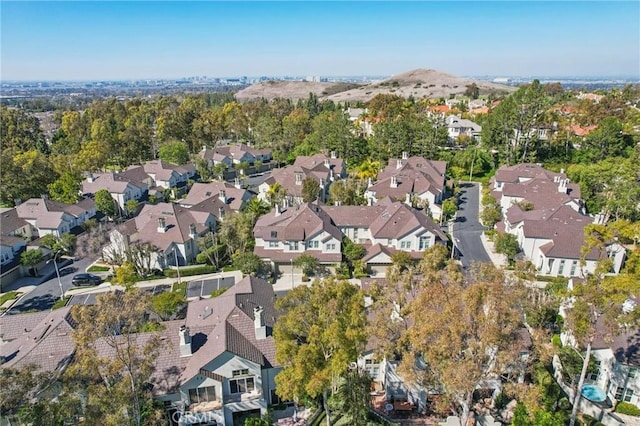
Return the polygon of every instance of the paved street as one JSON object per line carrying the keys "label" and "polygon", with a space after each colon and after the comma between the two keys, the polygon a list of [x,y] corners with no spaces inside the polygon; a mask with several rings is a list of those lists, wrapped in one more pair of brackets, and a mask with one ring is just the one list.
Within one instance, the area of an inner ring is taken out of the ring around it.
{"label": "paved street", "polygon": [[[36,310],[40,311],[50,309],[53,305],[60,297],[61,289],[54,270],[50,279],[41,283],[36,285],[35,289],[23,297],[14,304],[7,314],[16,314],[23,313],[30,310]],[[93,262],[88,257],[72,263],[69,259],[65,262],[61,261],[58,264],[58,268],[73,267],[78,269],[74,272],[60,277],[60,281],[65,292],[73,287],[71,283],[73,276],[78,273],[83,272]],[[51,274],[51,269],[47,268],[48,273]]]}
{"label": "paved street", "polygon": [[481,235],[484,229],[478,219],[480,195],[479,186],[477,183],[462,183],[461,186],[460,202],[459,209],[457,213],[456,220],[453,225],[453,235],[457,252],[456,253],[466,270],[473,262],[491,262],[491,258],[487,253],[481,240]]}

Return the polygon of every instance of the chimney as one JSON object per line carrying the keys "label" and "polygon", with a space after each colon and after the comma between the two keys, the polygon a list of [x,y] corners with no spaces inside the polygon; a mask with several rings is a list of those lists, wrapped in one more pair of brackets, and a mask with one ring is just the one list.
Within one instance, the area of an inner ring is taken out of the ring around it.
{"label": "chimney", "polygon": [[404,151],[402,153],[402,158],[403,160],[407,160],[408,158],[408,152]]}
{"label": "chimney", "polygon": [[219,198],[222,202],[226,204],[227,201],[226,194],[225,190],[220,190],[219,193]]}
{"label": "chimney", "polygon": [[219,207],[218,210],[218,219],[222,222],[225,215],[225,211],[223,207]]}
{"label": "chimney", "polygon": [[368,178],[368,182],[367,186],[368,188],[372,186],[372,178],[370,177]]}
{"label": "chimney", "polygon": [[331,151],[331,157],[332,159],[336,159],[337,158],[336,155],[336,151]]}
{"label": "chimney", "polygon": [[161,218],[158,218],[158,226],[157,231],[160,233],[165,233],[166,231],[166,223],[164,218],[163,217],[159,217]]}
{"label": "chimney", "polygon": [[238,177],[236,177],[234,181],[234,187],[238,189],[241,189],[241,185],[240,181]]}
{"label": "chimney", "polygon": [[405,197],[405,204],[412,206],[412,202],[411,198],[412,198],[410,193],[407,193]]}
{"label": "chimney", "polygon": [[206,143],[202,148],[203,152],[206,152],[207,148]]}
{"label": "chimney", "polygon": [[372,206],[373,204],[373,197],[368,197],[368,206]]}
{"label": "chimney", "polygon": [[561,168],[560,173],[563,174],[565,173],[565,169],[563,168]]}
{"label": "chimney", "polygon": [[193,223],[189,225],[189,234],[190,238],[195,239],[197,236],[196,228],[196,224],[193,224]]}
{"label": "chimney", "polygon": [[92,172],[88,172],[87,175],[87,180],[89,183],[93,183],[95,180],[94,176]]}
{"label": "chimney", "polygon": [[266,338],[266,327],[264,324],[264,317],[263,313],[264,313],[263,307],[259,306],[254,308],[254,319],[255,335],[257,340],[261,340]]}
{"label": "chimney", "polygon": [[182,325],[179,330],[179,340],[180,356],[183,357],[191,356],[192,354],[191,338],[189,329],[186,325]]}
{"label": "chimney", "polygon": [[295,172],[295,184],[297,185],[301,185],[302,183],[302,173],[298,172]]}
{"label": "chimney", "polygon": [[393,188],[397,188],[398,185],[397,178],[396,176],[391,176],[391,180],[390,187]]}
{"label": "chimney", "polygon": [[324,162],[324,166],[329,169],[331,168],[330,160],[327,158],[325,158]]}
{"label": "chimney", "polygon": [[560,179],[558,187],[558,192],[567,194],[567,179]]}
{"label": "chimney", "polygon": [[397,163],[396,168],[399,169],[402,167],[403,163],[401,159],[397,159]]}
{"label": "chimney", "polygon": [[281,215],[281,210],[280,205],[281,204],[277,203],[275,205],[275,215],[276,217],[280,215]]}

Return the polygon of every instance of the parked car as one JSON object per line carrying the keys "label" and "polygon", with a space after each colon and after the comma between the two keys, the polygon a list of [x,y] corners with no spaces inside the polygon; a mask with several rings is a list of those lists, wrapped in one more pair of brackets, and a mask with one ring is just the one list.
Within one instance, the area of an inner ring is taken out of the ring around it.
{"label": "parked car", "polygon": [[73,286],[88,286],[97,285],[101,283],[102,281],[100,277],[91,274],[85,273],[77,274],[73,277],[72,282]]}
{"label": "parked car", "polygon": [[68,275],[77,271],[77,268],[73,267],[66,267],[59,270],[59,275],[62,276]]}

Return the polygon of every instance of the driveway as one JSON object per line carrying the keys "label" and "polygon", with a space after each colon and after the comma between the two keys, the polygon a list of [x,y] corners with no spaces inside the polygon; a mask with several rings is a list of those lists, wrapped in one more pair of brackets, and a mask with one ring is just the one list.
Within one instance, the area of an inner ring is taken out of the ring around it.
{"label": "driveway", "polygon": [[[33,310],[41,311],[50,309],[53,305],[60,297],[61,292],[60,285],[54,271],[52,278],[37,285],[34,290],[24,296],[13,305],[7,314],[18,314]],[[73,276],[77,273],[84,272],[86,268],[90,266],[92,260],[88,258],[84,258],[72,263],[64,264],[60,261],[58,264],[59,269],[71,266],[77,269],[76,272],[65,275],[60,277],[60,281],[65,292],[74,286],[71,283]]]}
{"label": "driveway", "polygon": [[468,183],[461,183],[461,192],[459,198],[460,202],[456,216],[456,220],[453,224],[453,237],[455,241],[456,253],[465,269],[469,268],[473,262],[491,262],[491,259],[484,247],[481,240],[481,234],[485,228],[480,223],[478,217],[480,196],[479,183],[466,182]]}

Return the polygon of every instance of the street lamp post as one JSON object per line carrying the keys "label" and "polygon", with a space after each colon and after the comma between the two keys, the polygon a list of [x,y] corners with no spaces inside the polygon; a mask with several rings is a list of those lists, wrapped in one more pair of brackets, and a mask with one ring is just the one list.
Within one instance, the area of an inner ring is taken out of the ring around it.
{"label": "street lamp post", "polygon": [[290,261],[291,263],[291,285],[292,291],[294,287],[294,283],[293,266],[293,261],[292,257]]}
{"label": "street lamp post", "polygon": [[60,276],[56,258],[60,254],[60,250],[58,250],[54,255],[53,259],[49,260],[47,263],[51,261],[52,260],[53,261],[59,286],[61,291],[60,297],[60,301],[64,299],[64,292],[63,287]]}
{"label": "street lamp post", "polygon": [[[173,251],[175,260],[177,275],[178,280],[178,284],[181,284],[180,269],[178,259],[177,251],[177,247],[174,246],[174,247]],[[171,286],[171,290],[173,293],[173,280]]]}

